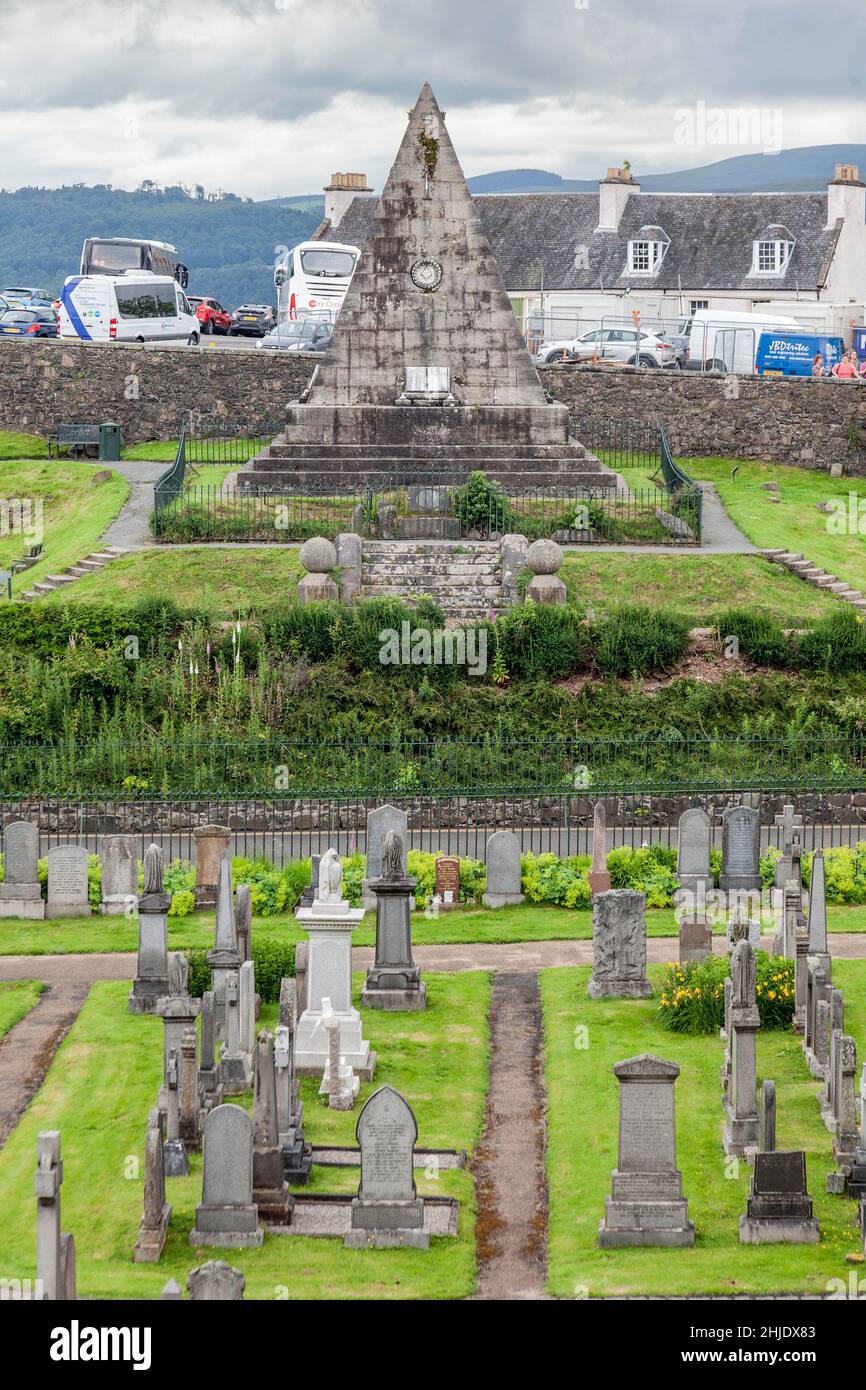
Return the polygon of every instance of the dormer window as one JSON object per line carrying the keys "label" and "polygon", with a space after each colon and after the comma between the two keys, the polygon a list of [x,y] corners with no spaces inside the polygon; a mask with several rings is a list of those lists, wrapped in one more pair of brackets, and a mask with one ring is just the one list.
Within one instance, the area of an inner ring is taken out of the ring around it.
{"label": "dormer window", "polygon": [[774,226],[766,229],[762,236],[753,243],[753,256],[752,275],[782,275],[787,269],[796,240],[787,228],[780,226]]}
{"label": "dormer window", "polygon": [[661,227],[646,227],[640,229],[635,237],[629,240],[627,273],[634,275],[654,275],[660,268],[669,244],[669,239]]}

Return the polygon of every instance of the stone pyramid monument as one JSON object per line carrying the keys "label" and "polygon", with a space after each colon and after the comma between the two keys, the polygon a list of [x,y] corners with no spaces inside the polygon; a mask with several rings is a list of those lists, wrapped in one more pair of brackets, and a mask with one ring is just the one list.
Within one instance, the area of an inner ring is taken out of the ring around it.
{"label": "stone pyramid monument", "polygon": [[600,490],[614,485],[614,476],[569,436],[567,407],[549,403],[520,331],[433,91],[423,84],[379,202],[374,224],[346,297],[328,349],[303,402],[287,407],[287,431],[239,474],[239,485],[262,491],[315,484],[331,477],[345,487],[370,481],[384,472],[482,468],[490,477],[523,486],[548,481]]}

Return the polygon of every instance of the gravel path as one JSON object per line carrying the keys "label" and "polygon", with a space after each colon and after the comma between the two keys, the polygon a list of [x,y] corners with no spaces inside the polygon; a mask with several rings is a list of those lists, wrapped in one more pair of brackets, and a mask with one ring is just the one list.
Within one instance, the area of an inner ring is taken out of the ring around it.
{"label": "gravel path", "polygon": [[[89,984],[69,982],[57,982],[46,988],[32,1009],[0,1042],[0,1148],[4,1144],[39,1088],[57,1049],[75,1021],[88,993]],[[41,976],[31,967],[31,978]]]}
{"label": "gravel path", "polygon": [[491,1038],[490,1070],[484,1131],[471,1165],[476,1184],[476,1239],[479,1274],[476,1298],[483,1300],[532,1300],[545,1298],[547,1226],[547,1192],[544,1163],[546,1139],[545,1109],[546,1097],[542,1059],[542,1023],[537,973],[498,972],[493,979],[490,1016]]}

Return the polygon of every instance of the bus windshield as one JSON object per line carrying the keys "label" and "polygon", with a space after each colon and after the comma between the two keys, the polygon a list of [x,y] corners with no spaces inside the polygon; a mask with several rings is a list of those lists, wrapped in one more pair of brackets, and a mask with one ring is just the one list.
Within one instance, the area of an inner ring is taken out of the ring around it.
{"label": "bus windshield", "polygon": [[118,244],[94,240],[91,244],[89,273],[100,272],[114,273],[130,269],[142,268],[142,246],[135,244]]}
{"label": "bus windshield", "polygon": [[303,250],[300,257],[304,275],[339,278],[351,278],[355,264],[355,257],[351,252],[331,250],[323,248]]}

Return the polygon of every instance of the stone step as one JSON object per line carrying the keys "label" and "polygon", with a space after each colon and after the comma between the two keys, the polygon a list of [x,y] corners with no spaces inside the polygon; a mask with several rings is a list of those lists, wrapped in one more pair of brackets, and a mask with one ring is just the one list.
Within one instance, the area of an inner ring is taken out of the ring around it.
{"label": "stone step", "polygon": [[279,435],[256,456],[256,461],[269,458],[308,458],[366,462],[371,459],[412,460],[415,464],[435,460],[449,467],[454,463],[495,457],[504,461],[516,458],[542,459],[577,458],[596,458],[573,436],[553,442],[536,444],[519,441],[512,443],[472,443],[424,441],[417,443],[379,441],[374,443],[352,442],[326,443],[287,439]]}
{"label": "stone step", "polygon": [[468,540],[464,542],[444,541],[432,539],[398,539],[390,540],[364,539],[363,544],[364,554],[383,555],[391,556],[399,554],[427,554],[440,556],[448,554],[483,555],[498,553],[501,547],[499,541],[476,541]]}
{"label": "stone step", "polygon": [[91,559],[84,559],[79,562],[78,567],[82,569],[87,573],[95,572],[103,569],[105,566],[104,562]]}
{"label": "stone step", "polygon": [[823,586],[827,591],[841,597],[849,592],[849,586],[844,581],[838,581],[832,584]]}
{"label": "stone step", "polygon": [[46,581],[57,587],[70,584],[75,582],[75,577],[67,573],[57,575],[46,575]]}
{"label": "stone step", "polygon": [[852,588],[847,588],[838,594],[839,597],[850,603],[857,601],[863,598],[862,592]]}
{"label": "stone step", "polygon": [[33,586],[33,591],[35,595],[43,596],[51,593],[55,591],[56,586],[45,581],[46,582],[36,582]]}
{"label": "stone step", "polygon": [[825,575],[826,571],[818,567],[814,567],[800,572],[801,576],[809,582],[814,584],[819,579]]}
{"label": "stone step", "polygon": [[816,580],[816,585],[821,588],[827,588],[838,582],[836,576],[824,573],[824,575]]}
{"label": "stone step", "polygon": [[105,551],[101,552],[94,552],[87,556],[87,560],[106,563],[117,557],[110,551]]}
{"label": "stone step", "polygon": [[21,601],[30,602],[34,600],[36,596],[32,590],[26,590],[19,593],[19,598]]}
{"label": "stone step", "polygon": [[80,578],[91,572],[83,567],[81,564],[76,565],[67,566],[66,574],[74,577],[75,578]]}

